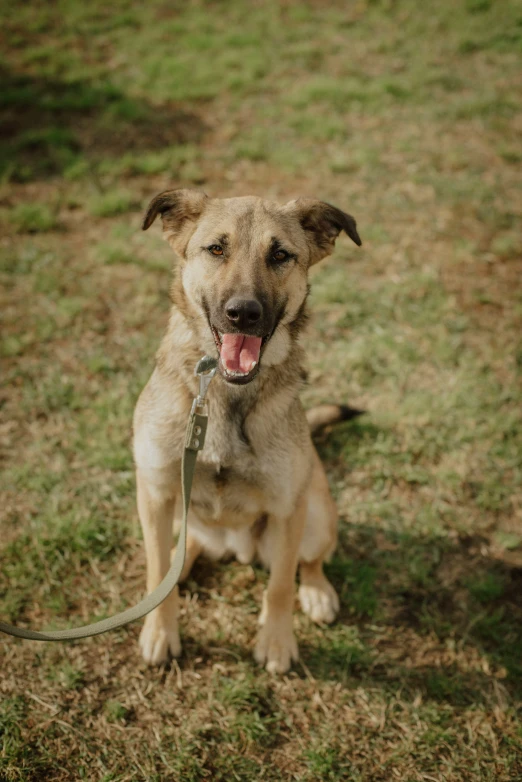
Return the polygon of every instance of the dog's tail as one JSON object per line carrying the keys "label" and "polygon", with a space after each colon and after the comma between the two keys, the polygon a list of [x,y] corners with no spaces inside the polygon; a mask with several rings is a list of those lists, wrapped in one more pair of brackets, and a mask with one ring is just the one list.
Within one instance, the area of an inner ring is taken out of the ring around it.
{"label": "dog's tail", "polygon": [[363,414],[365,411],[343,405],[323,404],[312,408],[306,411],[306,417],[310,427],[311,433],[315,434],[326,426],[341,422],[350,420]]}

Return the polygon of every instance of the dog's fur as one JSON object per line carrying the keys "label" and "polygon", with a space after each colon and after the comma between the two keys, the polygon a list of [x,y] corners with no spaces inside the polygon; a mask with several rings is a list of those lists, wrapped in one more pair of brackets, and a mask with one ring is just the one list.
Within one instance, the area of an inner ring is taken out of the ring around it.
{"label": "dog's fur", "polygon": [[[305,323],[309,267],[331,252],[341,229],[360,245],[354,218],[328,204],[304,198],[281,205],[252,197],[214,199],[194,190],[171,190],[157,196],[150,204],[142,227],[146,230],[160,213],[164,235],[181,260],[172,289],[173,302],[168,329],[157,355],[157,365],[138,402],[134,418],[134,452],[137,471],[138,507],[147,557],[147,590],[152,591],[164,577],[169,566],[176,501],[180,493],[180,468],[185,429],[192,401],[198,389],[193,367],[204,354],[217,355],[216,329],[238,332],[227,320],[226,305],[232,295],[260,301],[263,315],[255,325],[239,332],[264,338],[260,359],[247,383],[239,385],[227,378],[221,366],[208,391],[209,423],[205,446],[199,455],[193,484],[186,564],[181,578],[185,578],[200,552],[215,559],[234,553],[243,564],[257,556],[271,572],[262,607],[255,659],[272,671],[285,672],[298,655],[292,622],[296,569],[300,569],[299,597],[302,608],[316,622],[332,622],[339,608],[337,595],[323,573],[323,563],[336,547],[337,514],[324,471],[311,440],[310,429],[343,418],[343,409],[333,406],[309,412],[308,422],[298,397],[303,380],[303,327]],[[160,664],[181,651],[178,627],[178,588],[161,606],[147,616],[139,641],[145,661]],[[212,252],[217,245],[223,251],[218,258]]]}

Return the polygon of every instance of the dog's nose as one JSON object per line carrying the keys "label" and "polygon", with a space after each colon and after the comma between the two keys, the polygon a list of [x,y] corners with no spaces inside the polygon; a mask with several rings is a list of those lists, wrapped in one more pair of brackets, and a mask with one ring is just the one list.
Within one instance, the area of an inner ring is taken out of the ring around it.
{"label": "dog's nose", "polygon": [[235,297],[230,299],[225,305],[225,309],[228,320],[237,328],[241,329],[254,326],[262,318],[262,309],[261,304],[256,300],[252,299],[248,300]]}

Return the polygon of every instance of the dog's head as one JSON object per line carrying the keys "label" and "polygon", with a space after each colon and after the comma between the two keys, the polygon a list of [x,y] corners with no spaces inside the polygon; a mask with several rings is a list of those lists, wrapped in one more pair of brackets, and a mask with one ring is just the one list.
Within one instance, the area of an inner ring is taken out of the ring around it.
{"label": "dog's head", "polygon": [[308,268],[332,252],[338,234],[344,230],[357,245],[361,245],[354,218],[325,202],[303,198],[281,205],[254,197],[213,199],[198,191],[182,189],[163,192],[152,199],[142,224],[145,231],[161,214],[164,236],[182,260],[176,302],[190,317],[199,336],[202,349],[211,355],[217,348],[220,374],[228,383],[243,384],[252,381],[262,366],[273,366],[286,360],[304,316],[304,306],[308,290]]}

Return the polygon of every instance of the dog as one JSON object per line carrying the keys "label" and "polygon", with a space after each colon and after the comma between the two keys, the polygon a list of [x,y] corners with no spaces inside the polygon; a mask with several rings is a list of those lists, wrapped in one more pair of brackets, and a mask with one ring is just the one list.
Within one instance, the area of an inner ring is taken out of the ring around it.
{"label": "dog", "polygon": [[[311,429],[346,418],[346,409],[332,404],[304,412],[298,395],[306,377],[303,368],[309,268],[331,253],[341,230],[361,246],[354,218],[332,205],[303,197],[282,205],[255,197],[212,198],[197,190],[181,189],[161,193],[150,202],[142,226],[146,231],[160,214],[164,235],[180,260],[171,289],[172,306],[167,330],[157,354],[155,370],[139,398],[133,419],[138,511],[144,538],[149,593],[160,583],[169,568],[176,503],[180,495],[180,471],[186,424],[198,388],[193,368],[204,354],[219,358],[218,371],[208,391],[209,420],[206,441],[197,461],[188,520],[187,556],[181,580],[186,579],[196,558],[202,553],[215,560],[233,554],[243,564],[257,557],[270,573],[260,616],[254,658],[271,672],[284,673],[299,656],[292,625],[296,573],[299,567],[301,608],[317,623],[332,623],[339,609],[338,595],[323,573],[323,563],[331,556],[337,542],[337,513],[323,468],[311,439]],[[146,618],[139,640],[143,657],[148,664],[161,664],[181,652],[178,624],[178,588]]]}

